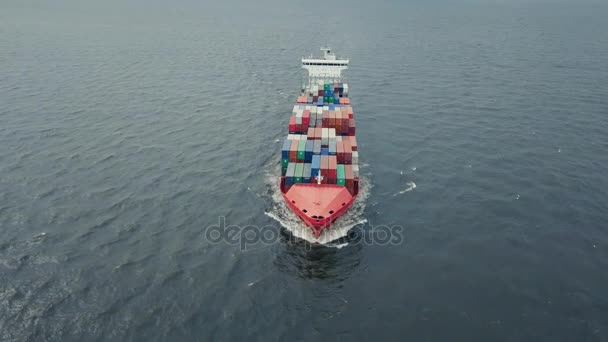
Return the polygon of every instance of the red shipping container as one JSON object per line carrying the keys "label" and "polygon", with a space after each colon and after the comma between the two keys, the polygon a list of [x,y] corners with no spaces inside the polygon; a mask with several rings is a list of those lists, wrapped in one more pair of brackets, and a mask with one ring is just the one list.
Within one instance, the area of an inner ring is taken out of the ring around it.
{"label": "red shipping container", "polygon": [[336,120],[335,111],[330,111],[329,114],[329,128],[335,128],[336,126]]}
{"label": "red shipping container", "polygon": [[348,116],[349,119],[353,119],[354,117],[354,113],[351,107],[350,106],[347,112]]}
{"label": "red shipping container", "polygon": [[346,187],[351,194],[355,193],[354,192],[354,180],[352,168],[352,165],[346,165],[344,166],[345,170],[345,182]]}
{"label": "red shipping container", "polygon": [[318,96],[313,96],[313,103],[317,103],[318,99]]}
{"label": "red shipping container", "polygon": [[321,88],[318,92],[318,96],[323,97],[324,95],[324,90],[322,89]]}
{"label": "red shipping container", "polygon": [[336,144],[336,148],[337,162],[341,164],[345,163],[344,162],[344,145],[343,141],[337,141]]}
{"label": "red shipping container", "polygon": [[334,184],[335,183],[335,179],[337,179],[337,157],[334,155],[330,155],[328,159],[329,159],[328,164],[329,162],[328,173],[329,178],[334,180]]}
{"label": "red shipping container", "polygon": [[348,135],[351,136],[355,136],[355,124],[354,119],[349,119],[349,128]]}
{"label": "red shipping container", "polygon": [[328,182],[329,156],[321,156],[321,163],[320,167],[321,169],[321,173],[323,177],[322,184],[328,184]]}
{"label": "red shipping container", "polygon": [[329,126],[329,111],[325,110],[324,109],[322,116],[322,125],[323,127],[328,128]]}
{"label": "red shipping container", "polygon": [[322,136],[322,127],[315,127],[315,139],[317,140],[321,140]]}
{"label": "red shipping container", "polygon": [[343,114],[341,118],[341,126],[343,126],[348,127],[348,123],[349,117],[348,119],[348,114]]}
{"label": "red shipping container", "polygon": [[290,162],[297,162],[297,157],[299,142],[298,140],[293,140],[290,148],[289,157]]}
{"label": "red shipping container", "polygon": [[344,104],[346,105],[350,105],[350,99],[348,98],[344,98]]}
{"label": "red shipping container", "polygon": [[308,127],[310,122],[310,111],[305,109],[302,115],[302,122],[303,126]]}
{"label": "red shipping container", "polygon": [[289,131],[290,133],[294,133],[296,130],[296,118],[297,117],[293,116],[290,118],[289,125]]}
{"label": "red shipping container", "polygon": [[351,145],[352,151],[358,151],[357,142],[355,135],[351,136],[349,140]]}
{"label": "red shipping container", "polygon": [[315,128],[309,127],[308,129],[307,136],[307,140],[313,140],[314,138]]}
{"label": "red shipping container", "polygon": [[351,164],[352,162],[352,148],[349,140],[344,140],[343,138],[344,154],[344,164]]}

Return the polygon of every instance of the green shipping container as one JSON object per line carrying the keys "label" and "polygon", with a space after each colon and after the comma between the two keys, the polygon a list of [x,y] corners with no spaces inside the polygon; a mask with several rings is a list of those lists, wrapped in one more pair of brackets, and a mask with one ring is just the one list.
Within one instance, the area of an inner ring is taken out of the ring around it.
{"label": "green shipping container", "polygon": [[302,163],[298,163],[296,164],[295,173],[295,183],[302,183],[303,172],[304,164]]}
{"label": "green shipping container", "polygon": [[344,165],[340,164],[338,165],[337,166],[337,184],[340,185],[345,185],[345,170]]}
{"label": "green shipping container", "polygon": [[283,168],[287,168],[287,167],[289,163],[289,159],[283,159],[282,162],[282,166]]}
{"label": "green shipping container", "polygon": [[302,161],[305,160],[305,154],[306,140],[300,140],[298,146],[297,159]]}

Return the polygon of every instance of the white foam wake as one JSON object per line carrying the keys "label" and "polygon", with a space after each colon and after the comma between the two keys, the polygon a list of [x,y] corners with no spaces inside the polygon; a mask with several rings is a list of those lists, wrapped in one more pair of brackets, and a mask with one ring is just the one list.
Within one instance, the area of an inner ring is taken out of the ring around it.
{"label": "white foam wake", "polygon": [[400,195],[413,190],[416,188],[416,184],[413,182],[407,182],[406,185],[407,187],[403,190],[400,191],[393,195],[394,196]]}

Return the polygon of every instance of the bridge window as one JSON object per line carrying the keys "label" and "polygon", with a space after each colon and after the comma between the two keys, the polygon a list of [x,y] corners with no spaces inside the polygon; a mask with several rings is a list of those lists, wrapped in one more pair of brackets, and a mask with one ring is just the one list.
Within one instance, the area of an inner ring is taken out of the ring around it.
{"label": "bridge window", "polygon": [[337,66],[344,67],[348,65],[345,63],[334,63],[316,62],[303,62],[303,65],[318,66]]}

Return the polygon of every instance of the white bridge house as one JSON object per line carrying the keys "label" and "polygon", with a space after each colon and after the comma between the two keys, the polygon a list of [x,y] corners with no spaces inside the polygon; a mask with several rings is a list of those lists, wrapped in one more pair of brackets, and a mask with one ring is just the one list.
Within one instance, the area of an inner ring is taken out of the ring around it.
{"label": "white bridge house", "polygon": [[323,58],[315,58],[311,56],[307,58],[302,58],[302,67],[308,71],[309,81],[309,85],[316,84],[320,81],[325,81],[340,82],[341,78],[341,71],[348,69],[349,61],[348,59],[337,59],[335,54],[331,50],[330,48],[320,48],[323,53]]}

